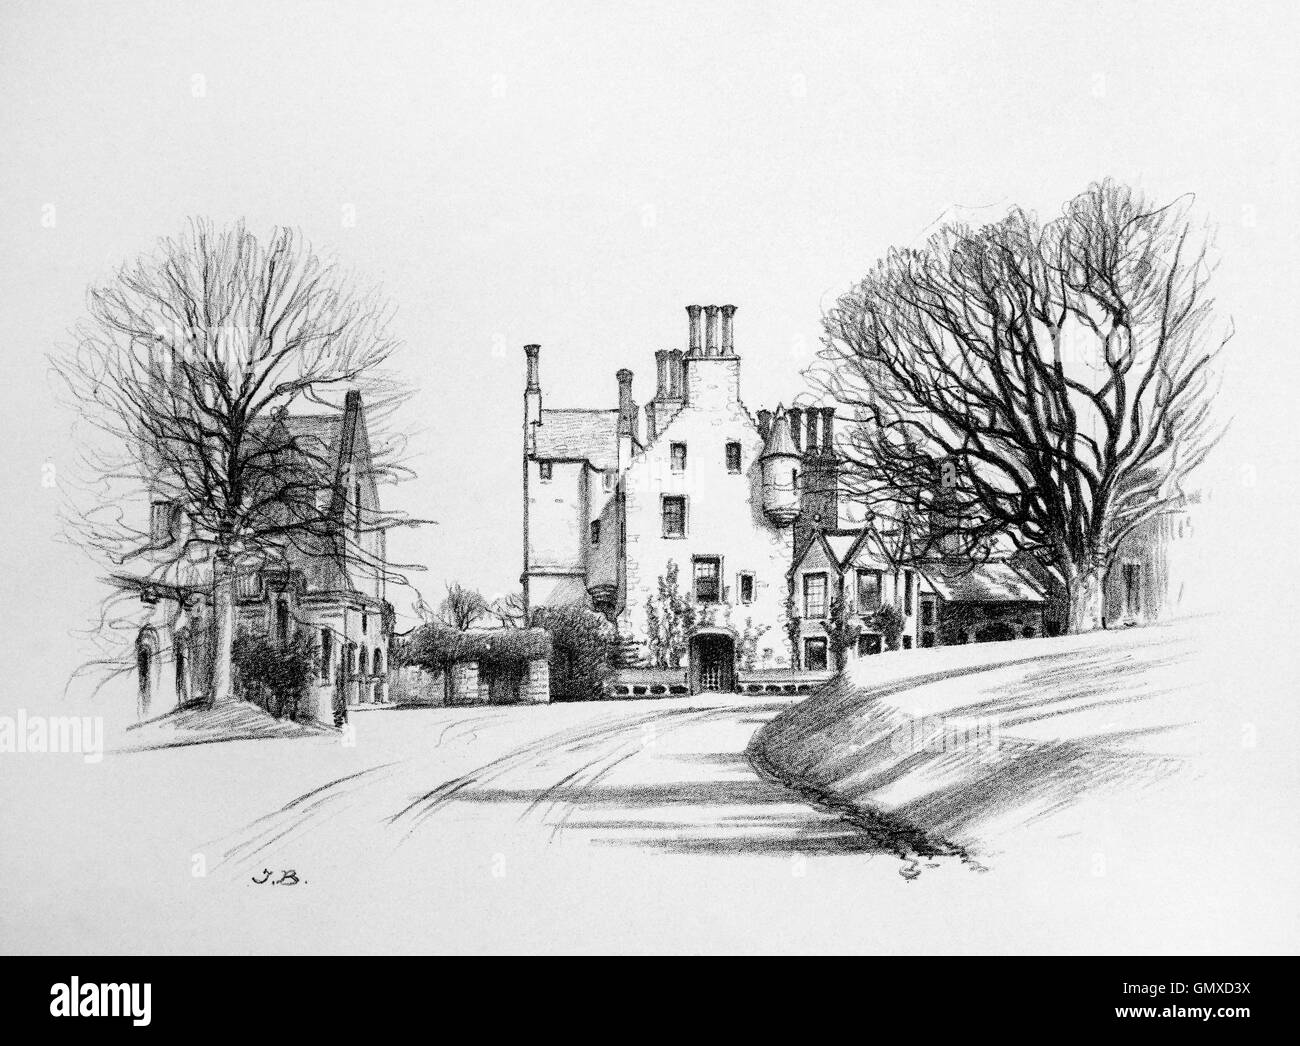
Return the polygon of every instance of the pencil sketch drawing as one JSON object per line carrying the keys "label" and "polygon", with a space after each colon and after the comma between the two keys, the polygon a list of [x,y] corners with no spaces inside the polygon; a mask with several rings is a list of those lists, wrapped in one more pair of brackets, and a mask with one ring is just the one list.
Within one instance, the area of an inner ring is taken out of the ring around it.
{"label": "pencil sketch drawing", "polygon": [[[1284,720],[1270,704],[1284,605],[1255,588],[1250,613],[1232,609],[1252,557],[1281,544],[1248,536],[1241,518],[1293,518],[1254,499],[1258,416],[1268,393],[1234,394],[1231,384],[1264,340],[1243,301],[1237,203],[1214,172],[1155,177],[1101,141],[1037,186],[1001,165],[937,179],[877,180],[906,219],[852,217],[872,178],[826,176],[826,200],[783,195],[788,155],[736,157],[735,193],[762,208],[834,209],[787,295],[770,301],[782,253],[803,241],[789,226],[738,221],[710,164],[690,168],[719,204],[634,208],[642,248],[614,226],[600,251],[603,183],[583,175],[574,197],[539,156],[503,163],[551,75],[521,65],[489,83],[490,130],[436,145],[439,188],[380,179],[392,201],[368,195],[373,232],[350,201],[331,224],[278,189],[203,190],[182,208],[140,209],[58,283],[30,416],[41,415],[43,507],[69,581],[22,583],[65,624],[58,646],[22,639],[59,685],[11,695],[0,721],[0,758],[21,816],[7,818],[4,874],[28,915],[5,914],[12,948],[96,950],[235,951],[861,951],[1199,949],[1197,930],[1158,898],[1212,905],[1217,949],[1287,947],[1229,868],[1266,816],[1286,821]],[[791,132],[813,116],[806,71],[788,80]],[[230,85],[223,75],[192,96],[210,111]],[[83,915],[100,902],[121,905],[121,922]],[[732,72],[756,85],[753,46]],[[643,98],[676,111],[653,76]],[[314,194],[310,164],[285,168]],[[1295,892],[1268,886],[1278,916]]]}

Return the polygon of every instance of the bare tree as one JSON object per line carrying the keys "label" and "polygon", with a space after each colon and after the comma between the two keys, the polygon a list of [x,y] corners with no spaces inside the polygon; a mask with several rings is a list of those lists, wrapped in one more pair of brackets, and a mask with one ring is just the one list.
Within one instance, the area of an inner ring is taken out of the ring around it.
{"label": "bare tree", "polygon": [[489,605],[488,612],[501,628],[524,628],[526,623],[526,616],[522,591],[499,596]]}
{"label": "bare tree", "polygon": [[331,560],[397,581],[377,534],[418,521],[364,507],[336,482],[337,451],[309,429],[294,424],[290,412],[305,405],[328,413],[342,411],[348,397],[367,392],[373,472],[378,483],[401,477],[401,442],[380,435],[378,423],[402,397],[379,373],[395,344],[387,333],[388,311],[375,294],[355,294],[335,267],[322,261],[293,231],[279,229],[263,242],[239,224],[225,230],[195,219],[180,237],[163,240],[157,253],[121,267],[110,281],[89,291],[89,317],[77,328],[73,345],[50,359],[78,414],[95,429],[83,443],[84,463],[96,479],[70,507],[71,538],[109,565],[116,588],[132,596],[160,594],[183,600],[210,591],[215,616],[212,698],[230,699],[235,590],[238,577],[283,565],[294,554]]}
{"label": "bare tree", "polygon": [[846,485],[883,521],[904,535],[909,558],[986,555],[997,541],[1031,552],[1058,575],[1068,599],[1071,632],[1101,626],[1103,583],[1117,548],[1126,535],[1179,500],[1182,480],[1200,464],[1222,432],[1212,417],[1213,362],[1231,334],[1230,325],[1216,323],[1207,289],[1212,270],[1208,237],[1193,230],[1185,200],[1157,207],[1124,186],[1105,180],[1069,202],[1059,218],[1044,225],[1020,209],[982,229],[950,224],[919,249],[895,249],[827,314],[820,361],[810,373],[818,388],[849,407],[855,422],[844,445]]}
{"label": "bare tree", "polygon": [[447,594],[438,609],[438,616],[443,623],[463,631],[469,629],[478,621],[489,615],[490,609],[486,600],[479,592],[464,587],[457,583],[448,585]]}

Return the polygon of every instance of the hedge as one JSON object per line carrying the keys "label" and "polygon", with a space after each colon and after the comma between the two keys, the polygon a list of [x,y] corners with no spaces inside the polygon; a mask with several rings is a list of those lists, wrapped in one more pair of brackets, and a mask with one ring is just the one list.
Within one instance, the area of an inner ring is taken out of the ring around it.
{"label": "hedge", "polygon": [[461,631],[441,623],[423,625],[401,644],[399,659],[401,664],[416,666],[431,672],[438,672],[457,662],[476,661],[483,667],[518,667],[534,660],[549,660],[552,653],[551,638],[545,630],[538,628]]}

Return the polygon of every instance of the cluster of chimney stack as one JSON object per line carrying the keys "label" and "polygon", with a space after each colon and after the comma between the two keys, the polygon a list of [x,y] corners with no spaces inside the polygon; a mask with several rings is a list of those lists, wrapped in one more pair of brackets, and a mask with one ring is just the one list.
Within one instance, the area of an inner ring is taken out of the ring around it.
{"label": "cluster of chimney stack", "polygon": [[[833,431],[835,407],[811,407],[805,408],[791,407],[786,412],[790,426],[791,436],[797,449],[810,454],[833,454]],[[757,412],[759,432],[765,442],[768,438],[774,413],[765,409]]]}
{"label": "cluster of chimney stack", "polygon": [[680,400],[685,398],[685,373],[684,362],[685,358],[731,357],[735,356],[734,341],[734,316],[736,309],[735,305],[709,306],[691,305],[686,307],[689,320],[688,348],[686,352],[676,349],[655,352],[658,385],[655,399],[661,400]]}
{"label": "cluster of chimney stack", "polygon": [[660,350],[655,352],[658,385],[656,399],[663,400],[680,400],[684,398],[684,353],[680,350]]}
{"label": "cluster of chimney stack", "polygon": [[[688,356],[697,357],[734,356],[734,316],[736,309],[735,305],[709,306],[690,305],[686,307],[689,319],[689,339]],[[703,344],[701,344],[701,312],[704,316],[703,333]]]}

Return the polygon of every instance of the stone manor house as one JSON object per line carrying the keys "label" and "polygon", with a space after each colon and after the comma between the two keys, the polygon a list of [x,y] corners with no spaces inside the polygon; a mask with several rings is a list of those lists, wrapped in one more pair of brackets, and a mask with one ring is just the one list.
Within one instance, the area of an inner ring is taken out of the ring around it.
{"label": "stone manor house", "polygon": [[[884,650],[884,636],[870,630],[870,616],[888,601],[904,614],[900,646],[937,645],[940,606],[969,596],[1013,606],[1023,634],[1041,634],[1044,591],[1009,564],[989,565],[975,583],[948,584],[938,570],[934,581],[917,569],[896,570],[870,527],[842,528],[833,407],[748,409],[741,396],[740,365],[734,338],[734,306],[688,306],[687,348],[657,351],[656,393],[642,409],[634,400],[631,370],[617,371],[617,405],[603,410],[544,407],[539,345],[527,345],[524,433],[524,598],[528,608],[578,602],[602,612],[614,623],[637,672],[624,673],[624,691],[649,694],[709,690],[803,689],[787,675],[833,670],[825,625],[832,599],[846,594],[864,628],[849,656],[867,656]],[[664,641],[665,602],[661,592],[676,571],[679,598],[689,609],[685,632],[676,643]]]}
{"label": "stone manor house", "polygon": [[[281,426],[314,465],[323,462],[319,496],[329,502],[337,533],[288,543],[273,561],[236,570],[235,632],[265,637],[282,644],[298,633],[307,636],[315,654],[316,680],[306,713],[324,722],[338,722],[351,704],[384,702],[388,697],[389,647],[394,625],[393,610],[386,597],[385,534],[362,525],[380,512],[364,406],[359,392],[350,391],[341,411],[306,415],[279,415],[265,424]],[[138,592],[147,612],[135,641],[138,718],[147,721],[208,695],[214,620],[211,557],[186,555],[187,525],[183,508],[157,491],[149,507],[151,538],[164,569],[152,571],[148,579],[118,579],[122,587]]]}

